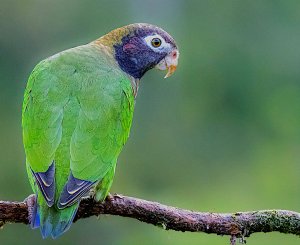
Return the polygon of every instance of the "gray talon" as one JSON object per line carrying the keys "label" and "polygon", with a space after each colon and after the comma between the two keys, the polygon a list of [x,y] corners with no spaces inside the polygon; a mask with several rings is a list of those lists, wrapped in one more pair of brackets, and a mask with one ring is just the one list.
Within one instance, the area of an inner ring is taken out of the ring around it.
{"label": "gray talon", "polygon": [[113,201],[114,199],[114,195],[113,195],[109,193],[108,193],[105,199],[108,201]]}

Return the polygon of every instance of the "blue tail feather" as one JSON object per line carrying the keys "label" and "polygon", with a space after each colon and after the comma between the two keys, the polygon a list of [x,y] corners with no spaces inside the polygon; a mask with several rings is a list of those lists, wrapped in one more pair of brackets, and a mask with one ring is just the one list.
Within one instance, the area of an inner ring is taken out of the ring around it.
{"label": "blue tail feather", "polygon": [[41,224],[40,229],[43,239],[44,239],[51,236],[52,232],[52,226],[51,222],[49,218],[48,218],[43,222],[45,223]]}
{"label": "blue tail feather", "polygon": [[77,205],[75,204],[77,206],[69,220],[67,221],[60,222],[52,231],[52,238],[56,239],[58,237],[68,230],[72,224],[76,214],[79,206],[79,201]]}
{"label": "blue tail feather", "polygon": [[32,217],[31,228],[34,229],[39,228],[40,226],[40,216],[38,210],[38,206],[37,204],[35,205],[34,216]]}
{"label": "blue tail feather", "polygon": [[73,222],[79,205],[79,201],[71,206],[63,209],[59,209],[53,206],[49,208],[45,202],[40,206],[37,201],[34,207],[31,221],[31,228],[35,229],[36,228],[40,228],[41,234],[44,239],[50,237],[54,239],[58,237],[68,230]]}
{"label": "blue tail feather", "polygon": [[43,213],[41,219],[41,226],[40,224],[41,231],[43,238],[51,237],[54,239],[58,237],[68,230],[73,222],[73,220],[77,211],[79,205],[79,201],[77,204],[76,202],[73,206],[62,209],[58,209],[54,207],[49,208],[49,207],[43,210]]}

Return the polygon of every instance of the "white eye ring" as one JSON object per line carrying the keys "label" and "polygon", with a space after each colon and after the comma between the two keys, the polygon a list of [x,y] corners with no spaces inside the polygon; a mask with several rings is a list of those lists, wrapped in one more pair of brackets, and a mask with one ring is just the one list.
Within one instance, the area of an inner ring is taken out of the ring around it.
{"label": "white eye ring", "polygon": [[[164,40],[164,38],[157,34],[153,34],[155,35],[151,35],[144,38],[145,41],[148,46],[153,50],[157,52],[161,52],[171,48],[171,45]],[[155,39],[159,39],[161,43],[160,44],[160,45],[156,47],[154,45],[153,47],[152,41]]]}

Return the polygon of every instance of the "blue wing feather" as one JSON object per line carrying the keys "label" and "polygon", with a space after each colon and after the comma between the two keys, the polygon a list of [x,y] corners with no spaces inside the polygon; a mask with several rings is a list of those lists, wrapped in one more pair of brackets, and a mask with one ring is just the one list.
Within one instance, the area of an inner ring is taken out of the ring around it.
{"label": "blue wing feather", "polygon": [[55,169],[54,160],[46,172],[35,172],[32,170],[31,170],[38,186],[42,193],[46,201],[48,206],[50,207],[54,204],[55,190]]}
{"label": "blue wing feather", "polygon": [[81,197],[87,193],[96,182],[86,181],[88,180],[82,180],[75,178],[71,172],[68,179],[67,183],[65,185],[60,197],[59,201],[57,205],[60,209],[70,206],[77,202]]}

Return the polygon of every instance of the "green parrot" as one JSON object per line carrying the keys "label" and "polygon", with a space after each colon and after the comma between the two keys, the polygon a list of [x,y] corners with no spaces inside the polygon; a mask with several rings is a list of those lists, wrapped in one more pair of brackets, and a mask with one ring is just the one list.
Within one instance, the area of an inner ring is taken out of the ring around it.
{"label": "green parrot", "polygon": [[32,228],[40,228],[43,238],[50,237],[55,238],[67,231],[72,223],[82,197],[88,195],[92,190],[95,200],[100,201],[105,199],[112,184],[118,157],[129,135],[134,110],[135,100],[138,91],[140,79],[149,70],[155,67],[161,70],[167,70],[167,77],[171,76],[177,68],[179,53],[175,41],[167,32],[154,25],[138,23],[125,26],[114,30],[90,43],[63,51],[40,62],[34,69],[29,77],[25,93],[22,114],[23,139],[26,157],[26,167],[30,183],[35,194],[36,201],[30,208],[30,223]]}

